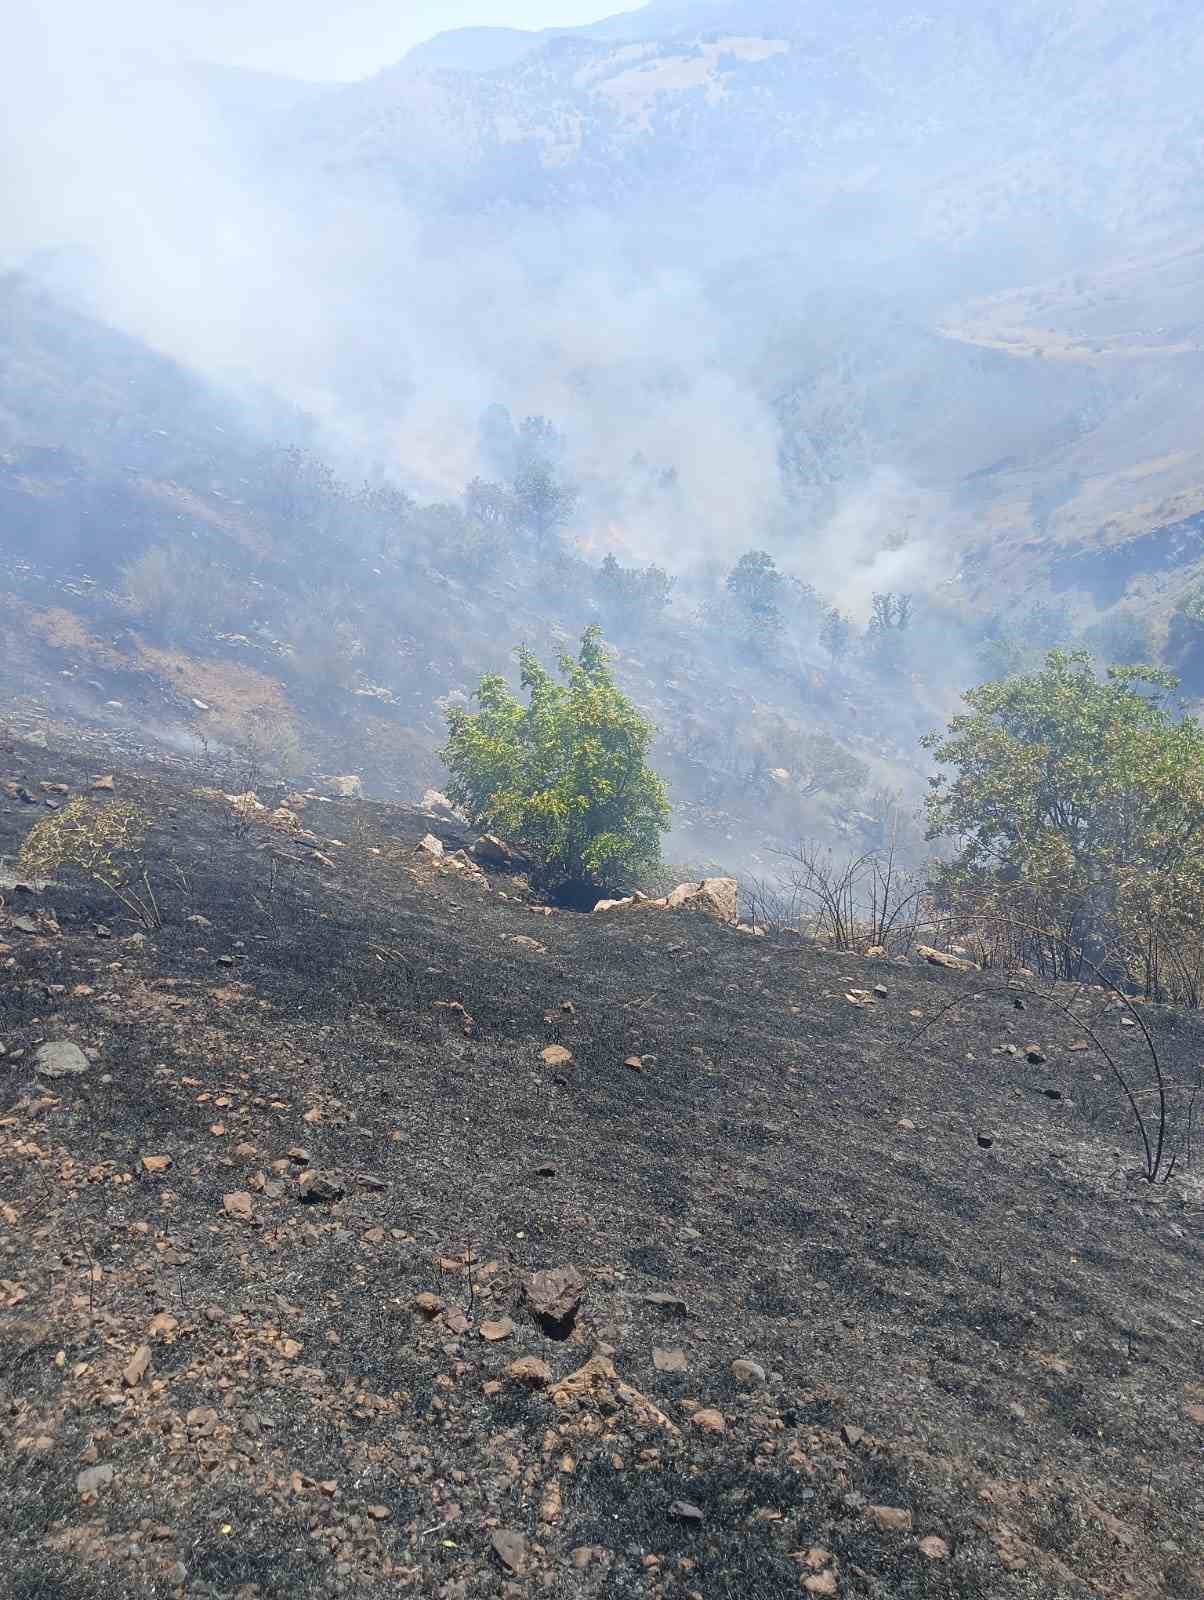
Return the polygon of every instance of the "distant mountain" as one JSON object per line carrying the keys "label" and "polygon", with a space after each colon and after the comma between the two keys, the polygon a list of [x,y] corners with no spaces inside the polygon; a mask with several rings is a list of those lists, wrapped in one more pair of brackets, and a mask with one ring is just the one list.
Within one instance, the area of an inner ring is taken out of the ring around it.
{"label": "distant mountain", "polygon": [[588,28],[532,36],[505,29],[443,34],[391,69],[325,100],[311,120],[303,109],[290,128],[325,172],[364,167],[390,175],[407,196],[474,209],[486,203],[621,205],[670,185],[699,195],[719,184],[789,179],[805,208],[847,192],[882,200],[901,195],[921,236],[964,240],[1016,220],[1119,230],[1204,214],[1204,111],[1197,88],[1204,59],[1204,17],[1197,9],[1141,0],[1121,8],[1105,0],[1070,0],[1053,8],[1024,0],[970,7],[952,0],[906,8],[879,0],[815,0],[806,6],[779,0],[669,0]]}

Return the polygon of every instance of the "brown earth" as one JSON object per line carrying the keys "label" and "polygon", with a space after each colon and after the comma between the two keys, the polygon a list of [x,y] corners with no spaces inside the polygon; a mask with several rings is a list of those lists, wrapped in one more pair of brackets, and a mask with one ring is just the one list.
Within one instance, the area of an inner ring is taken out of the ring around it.
{"label": "brown earth", "polygon": [[[319,843],[233,823],[227,808],[160,772],[116,773],[113,796],[134,799],[154,818],[147,858],[163,926],[138,930],[106,889],[70,880],[31,895],[13,887],[11,864],[31,823],[102,770],[93,761],[8,740],[0,759],[0,1176],[0,1593],[29,1600],[140,1596],[624,1596],[1147,1597],[1203,1595],[1204,1369],[1199,1138],[1186,1142],[1204,1035],[1196,1016],[1141,1008],[1171,1088],[1171,1181],[1141,1182],[1139,1140],[1094,1035],[1149,1106],[1150,1070],[1142,1030],[1103,992],[1031,993],[1031,980],[834,954],[670,913],[598,918],[536,907],[513,877],[477,884],[412,856],[424,833],[464,841],[426,815],[368,803],[307,801],[300,818]],[[37,1079],[35,1049],[72,1040],[93,1058],[83,1079]]]}

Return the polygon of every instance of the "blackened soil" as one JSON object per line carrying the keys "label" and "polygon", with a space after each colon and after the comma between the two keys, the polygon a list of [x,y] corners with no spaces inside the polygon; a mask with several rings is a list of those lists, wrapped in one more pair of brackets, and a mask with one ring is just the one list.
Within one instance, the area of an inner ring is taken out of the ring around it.
{"label": "blackened soil", "polygon": [[[749,936],[688,915],[537,913],[506,876],[484,887],[414,857],[430,817],[363,803],[309,801],[300,816],[318,848],[264,826],[239,835],[224,804],[156,775],[117,774],[115,791],[153,818],[147,856],[163,927],[140,931],[106,889],[71,876],[33,896],[5,889],[0,936],[0,1592],[35,1600],[161,1595],[705,1596],[1197,1596],[1204,1593],[1204,1291],[1199,1134],[1187,1137],[1204,1036],[1196,1016],[1142,1008],[1168,1088],[1169,1183],[1143,1181],[1144,1144],[1097,1040],[1129,1083],[1155,1140],[1158,1096],[1144,1034],[1104,992],[1031,993],[1031,980],[842,956]],[[0,850],[10,865],[55,782],[87,792],[92,774],[67,755],[9,744],[0,792]],[[583,1301],[566,1339],[548,1339],[523,1296],[531,1272],[568,1264],[582,1275]],[[95,1056],[84,1086],[52,1094],[36,1086],[32,1052],[45,1039],[72,1039]],[[303,1202],[300,1172],[332,1172],[343,1198]],[[556,1387],[598,1353],[615,1370],[587,1390]],[[547,1362],[552,1379],[533,1389],[506,1370],[524,1354]],[[526,1541],[508,1567],[492,1544],[507,1531]],[[113,1468],[94,1492],[79,1473]]]}

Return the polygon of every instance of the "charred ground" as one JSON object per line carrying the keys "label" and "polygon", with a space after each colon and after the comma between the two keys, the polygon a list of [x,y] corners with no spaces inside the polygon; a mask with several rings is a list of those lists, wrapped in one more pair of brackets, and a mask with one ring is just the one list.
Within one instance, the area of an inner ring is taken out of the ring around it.
{"label": "charred ground", "polygon": [[[115,791],[153,816],[148,858],[164,926],[137,931],[106,891],[78,883],[4,896],[0,982],[0,1342],[2,1591],[28,1600],[93,1600],[102,1595],[601,1595],[767,1599],[802,1593],[922,1597],[1200,1594],[1204,1359],[1198,1152],[1186,1148],[1167,1186],[1140,1183],[1137,1137],[1093,1033],[1150,1103],[1143,1033],[1104,992],[1031,994],[1028,981],[841,955],[738,932],[693,916],[545,914],[506,876],[485,887],[415,860],[429,815],[360,802],[307,803],[316,849],[269,828],[235,829],[225,804],[157,771],[116,774]],[[87,791],[95,760],[9,741],[0,796],[0,852],[10,862],[56,784]],[[1142,1009],[1172,1086],[1198,1082],[1204,1031],[1191,1015]],[[580,1311],[552,1338],[523,1294],[532,1272],[566,1265],[584,1280]],[[82,1088],[53,1094],[35,1083],[36,1046],[71,1039],[95,1058]],[[303,1199],[304,1170],[332,1173],[341,1199]],[[1171,1138],[1183,1144],[1190,1096],[1174,1090]],[[522,1382],[508,1370],[523,1355],[548,1363]]]}

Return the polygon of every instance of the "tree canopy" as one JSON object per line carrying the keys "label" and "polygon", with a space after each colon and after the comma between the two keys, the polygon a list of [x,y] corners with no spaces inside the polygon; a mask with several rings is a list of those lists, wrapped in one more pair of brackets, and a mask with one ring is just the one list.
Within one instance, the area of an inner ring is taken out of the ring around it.
{"label": "tree canopy", "polygon": [[645,763],[654,729],[615,684],[598,627],[585,631],[576,660],[566,655],[559,662],[562,684],[523,646],[518,652],[522,688],[529,697],[525,707],[500,675],[484,676],[475,694],[480,710],[454,709],[448,713],[449,738],[443,754],[450,776],[448,794],[477,825],[496,831],[528,851],[549,881],[582,888],[610,886],[653,870],[658,863],[660,834],[668,827],[669,809],[662,781]]}
{"label": "tree canopy", "polygon": [[1169,701],[1177,680],[1150,666],[1115,667],[1099,678],[1087,653],[1049,652],[1042,671],[981,685],[964,695],[969,711],[924,741],[943,771],[932,778],[927,806],[929,837],[955,838],[958,852],[945,870],[946,887],[1013,890],[1026,896],[1027,914],[1050,925],[1095,956],[1131,962],[1135,944],[1160,929],[1159,938],[1198,936],[1204,911],[1204,731],[1193,717],[1176,717]]}

